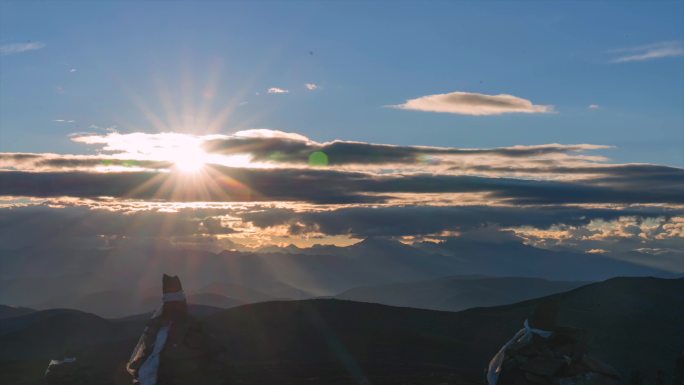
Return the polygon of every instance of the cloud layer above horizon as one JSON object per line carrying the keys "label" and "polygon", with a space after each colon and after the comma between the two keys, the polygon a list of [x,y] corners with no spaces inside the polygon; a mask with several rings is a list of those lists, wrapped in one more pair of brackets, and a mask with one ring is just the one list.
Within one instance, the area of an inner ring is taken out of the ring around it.
{"label": "cloud layer above horizon", "polygon": [[[469,201],[485,201],[498,204],[684,204],[684,170],[673,167],[645,164],[612,164],[603,156],[586,154],[593,151],[606,150],[611,146],[587,144],[553,144],[488,148],[472,148],[405,146],[346,141],[316,142],[299,134],[265,129],[241,131],[231,135],[213,135],[197,136],[175,133],[134,133],[78,134],[71,137],[74,142],[100,147],[95,155],[16,153],[0,153],[0,195],[8,196],[97,198],[104,197],[182,201],[240,202],[247,201],[284,201],[345,204],[358,203],[434,202],[437,195],[442,205],[463,202],[467,194]],[[200,173],[190,176],[178,168],[187,159],[204,165]]]}
{"label": "cloud layer above horizon", "polygon": [[[595,254],[628,253],[630,258],[653,258],[670,261],[684,252],[684,169],[654,164],[615,164],[595,151],[609,151],[610,146],[589,144],[553,144],[488,148],[402,146],[347,141],[317,142],[299,134],[258,128],[229,135],[196,136],[176,133],[134,133],[76,134],[71,140],[95,148],[95,154],[0,153],[0,210],[21,222],[23,215],[36,215],[31,206],[57,217],[78,208],[82,212],[108,212],[127,223],[132,216],[161,216],[187,230],[172,236],[205,247],[250,247],[292,243],[306,246],[317,242],[338,244],[375,236],[395,238],[407,242],[438,242],[486,229],[493,242],[501,235],[537,247],[566,249]],[[191,174],[179,169],[178,157],[200,157],[204,167]],[[144,232],[157,234],[158,229],[146,228]]]}

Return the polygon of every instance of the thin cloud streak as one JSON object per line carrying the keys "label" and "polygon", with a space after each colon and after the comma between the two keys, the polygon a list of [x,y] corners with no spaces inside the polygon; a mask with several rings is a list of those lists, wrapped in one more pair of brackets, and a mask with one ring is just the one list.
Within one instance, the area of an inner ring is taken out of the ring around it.
{"label": "thin cloud streak", "polygon": [[0,55],[9,55],[18,54],[22,53],[36,50],[44,48],[47,44],[40,42],[28,42],[24,43],[12,43],[0,45]]}
{"label": "thin cloud streak", "polygon": [[289,93],[289,90],[277,87],[272,87],[267,90],[268,95],[269,94],[284,94]]}
{"label": "thin cloud streak", "polygon": [[629,62],[644,61],[670,57],[677,57],[684,56],[684,44],[680,41],[670,41],[629,48],[620,49],[611,51],[613,53],[620,54],[619,56],[611,61],[614,63],[622,63]]}

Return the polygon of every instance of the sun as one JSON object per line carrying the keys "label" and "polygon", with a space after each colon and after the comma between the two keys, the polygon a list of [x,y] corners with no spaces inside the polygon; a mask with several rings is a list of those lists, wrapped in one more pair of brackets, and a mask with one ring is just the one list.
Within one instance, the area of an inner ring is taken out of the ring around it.
{"label": "sun", "polygon": [[175,167],[180,171],[186,173],[196,173],[202,170],[206,164],[200,157],[196,157],[191,155],[189,156],[183,156],[179,158],[174,161]]}
{"label": "sun", "polygon": [[207,163],[207,154],[197,146],[186,146],[177,149],[174,154],[170,157],[176,169],[181,172],[191,174],[198,173],[203,170]]}

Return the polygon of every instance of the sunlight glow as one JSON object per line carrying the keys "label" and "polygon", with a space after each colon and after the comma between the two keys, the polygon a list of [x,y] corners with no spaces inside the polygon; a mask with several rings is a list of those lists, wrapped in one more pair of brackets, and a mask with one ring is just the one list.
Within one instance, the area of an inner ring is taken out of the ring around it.
{"label": "sunlight glow", "polygon": [[173,161],[176,168],[180,171],[187,173],[196,173],[202,170],[206,164],[205,157],[207,155],[200,151],[191,151],[187,153],[181,153],[174,157]]}

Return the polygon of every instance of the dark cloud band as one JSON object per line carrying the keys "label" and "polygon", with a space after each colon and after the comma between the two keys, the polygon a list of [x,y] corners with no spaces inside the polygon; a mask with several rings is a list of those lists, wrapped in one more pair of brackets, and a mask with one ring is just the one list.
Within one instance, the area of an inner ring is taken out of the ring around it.
{"label": "dark cloud band", "polygon": [[171,162],[122,158],[114,157],[88,156],[76,156],[49,154],[17,153],[0,153],[0,167],[15,168],[24,170],[28,168],[34,171],[49,169],[94,169],[98,167],[114,167],[148,169],[168,169],[174,166]]}
{"label": "dark cloud band", "polygon": [[410,146],[398,146],[366,143],[360,142],[336,141],[325,143],[310,142],[277,137],[273,138],[261,137],[231,137],[227,138],[209,140],[204,143],[205,150],[211,153],[217,153],[226,155],[241,154],[250,154],[255,161],[262,161],[278,163],[306,163],[313,152],[323,152],[327,155],[331,165],[358,164],[406,164],[419,163],[429,160],[422,158],[428,156],[462,156],[489,155],[513,158],[520,158],[553,154],[564,154],[574,152],[604,148],[606,146],[589,145],[585,144],[571,145],[550,144],[546,145],[507,147],[488,149],[474,149]]}
{"label": "dark cloud band", "polygon": [[519,204],[565,204],[614,203],[619,204],[650,203],[683,204],[684,198],[681,173],[647,174],[641,177],[612,176],[578,182],[566,182],[428,174],[392,175],[387,176],[356,172],[346,172],[327,169],[255,169],[220,167],[208,167],[204,176],[188,176],[173,172],[121,172],[117,173],[55,172],[34,173],[10,171],[0,172],[0,195],[44,197],[68,196],[77,197],[92,197],[107,196],[136,199],[154,199],[172,201],[302,201],[320,203],[370,203],[387,201],[394,194],[458,193],[483,193],[493,198]]}

